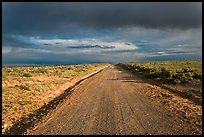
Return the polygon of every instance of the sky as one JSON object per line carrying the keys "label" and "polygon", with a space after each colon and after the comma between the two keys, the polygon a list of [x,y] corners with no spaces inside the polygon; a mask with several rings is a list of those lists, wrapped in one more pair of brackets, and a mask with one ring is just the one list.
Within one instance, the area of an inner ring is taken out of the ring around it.
{"label": "sky", "polygon": [[2,65],[15,64],[46,65],[59,64],[104,63],[135,62],[140,61],[175,60],[202,60],[202,2],[2,2]]}

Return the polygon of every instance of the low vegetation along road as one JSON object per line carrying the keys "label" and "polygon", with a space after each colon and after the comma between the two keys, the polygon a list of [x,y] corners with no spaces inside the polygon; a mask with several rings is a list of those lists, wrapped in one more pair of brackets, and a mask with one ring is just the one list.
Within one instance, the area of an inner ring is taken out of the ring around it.
{"label": "low vegetation along road", "polygon": [[[55,110],[51,118],[44,123],[39,125],[33,130],[26,134],[67,134],[65,135],[74,134],[139,134],[143,135],[152,134],[199,134],[203,133],[193,129],[192,124],[189,124],[188,121],[183,121],[178,117],[172,116],[170,110],[164,107],[162,100],[156,101],[147,94],[148,90],[152,85],[147,83],[141,78],[134,75],[119,67],[112,65],[93,76],[85,80],[75,87],[70,96],[63,104],[63,105]],[[158,88],[158,91],[163,89]],[[174,95],[170,96],[173,98]]]}

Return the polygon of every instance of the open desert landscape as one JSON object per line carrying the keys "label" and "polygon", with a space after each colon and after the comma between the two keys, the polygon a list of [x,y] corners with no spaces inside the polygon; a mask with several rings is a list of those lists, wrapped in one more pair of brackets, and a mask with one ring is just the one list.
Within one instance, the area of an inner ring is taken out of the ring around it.
{"label": "open desert landscape", "polygon": [[2,2],[2,135],[9,135],[202,135],[202,16],[202,2],[86,2]]}

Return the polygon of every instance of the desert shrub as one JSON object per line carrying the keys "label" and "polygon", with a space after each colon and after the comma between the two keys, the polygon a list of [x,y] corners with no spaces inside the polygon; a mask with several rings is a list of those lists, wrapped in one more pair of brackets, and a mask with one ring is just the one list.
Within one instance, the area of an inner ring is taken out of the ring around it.
{"label": "desert shrub", "polygon": [[27,85],[21,85],[18,87],[22,90],[30,90],[29,86]]}
{"label": "desert shrub", "polygon": [[202,66],[201,61],[161,61],[156,62],[133,62],[119,63],[118,65],[124,68],[125,69],[129,70],[132,72],[136,73],[140,73],[149,78],[155,78],[160,77],[162,81],[163,80],[167,82],[174,83],[183,83],[198,82],[202,81]]}
{"label": "desert shrub", "polygon": [[32,101],[29,101],[26,103],[31,104],[32,104]]}
{"label": "desert shrub", "polygon": [[175,79],[172,81],[176,84],[178,84],[182,82],[178,79]]}
{"label": "desert shrub", "polygon": [[23,105],[32,104],[32,101],[18,101],[18,104]]}
{"label": "desert shrub", "polygon": [[196,79],[200,79],[201,80],[202,79],[202,75],[195,72],[194,71],[193,78]]}
{"label": "desert shrub", "polygon": [[34,73],[47,73],[49,72],[45,69],[37,68],[39,69],[34,70]]}
{"label": "desert shrub", "polygon": [[143,72],[143,75],[147,77],[148,78],[156,78],[160,76],[160,73],[158,72],[154,72],[147,71]]}
{"label": "desert shrub", "polygon": [[26,77],[31,77],[33,76],[29,73],[24,73],[23,76]]}

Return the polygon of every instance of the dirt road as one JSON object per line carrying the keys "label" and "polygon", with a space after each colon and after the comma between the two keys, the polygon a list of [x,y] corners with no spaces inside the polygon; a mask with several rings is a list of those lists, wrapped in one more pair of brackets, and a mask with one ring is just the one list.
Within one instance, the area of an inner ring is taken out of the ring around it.
{"label": "dirt road", "polygon": [[[70,97],[62,106],[57,109],[52,117],[48,121],[41,125],[28,134],[64,134],[68,135],[73,134],[122,134],[134,134],[138,135],[155,134],[192,134],[188,129],[188,124],[179,122],[174,118],[170,116],[168,110],[164,109],[161,104],[153,102],[147,95],[141,92],[144,87],[144,81],[134,76],[120,68],[118,68],[115,66],[110,66],[99,73],[91,77],[84,81],[75,88]],[[134,82],[134,84],[130,83]]]}

